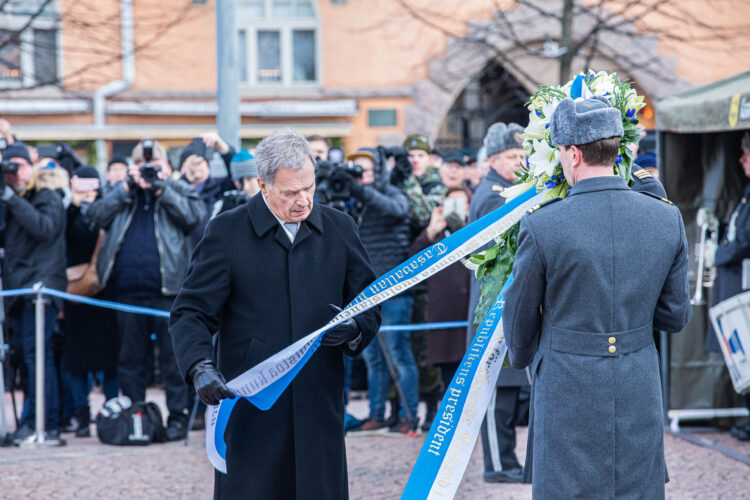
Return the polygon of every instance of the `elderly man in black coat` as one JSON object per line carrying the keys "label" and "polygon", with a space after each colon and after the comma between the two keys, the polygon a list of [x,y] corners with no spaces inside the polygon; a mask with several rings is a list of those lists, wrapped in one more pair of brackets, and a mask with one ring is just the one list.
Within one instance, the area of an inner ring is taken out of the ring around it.
{"label": "elderly man in black coat", "polygon": [[[351,217],[328,207],[313,203],[315,176],[312,149],[302,136],[288,129],[274,132],[258,145],[256,155],[261,192],[248,203],[224,213],[209,222],[205,235],[195,250],[186,281],[173,306],[170,327],[179,367],[205,404],[216,404],[224,397],[234,397],[223,380],[233,378],[327,323],[335,314],[334,309],[350,303],[375,277]],[[272,408],[263,412],[243,399],[236,405],[226,428],[227,475],[216,472],[214,498],[313,499],[347,499],[348,491],[344,436],[344,354],[351,356],[359,354],[379,330],[380,318],[379,309],[371,309],[326,332],[321,346]],[[218,332],[217,367],[212,360],[211,335]]]}

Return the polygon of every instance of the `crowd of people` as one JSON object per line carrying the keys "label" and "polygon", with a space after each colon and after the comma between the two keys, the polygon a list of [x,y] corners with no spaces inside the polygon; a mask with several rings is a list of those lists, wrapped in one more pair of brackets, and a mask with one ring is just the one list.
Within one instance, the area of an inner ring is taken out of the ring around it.
{"label": "crowd of people", "polygon": [[[144,138],[133,150],[129,159],[112,156],[103,175],[95,168],[84,164],[69,145],[31,147],[16,139],[7,121],[1,121],[0,132],[3,137],[0,216],[4,243],[3,282],[5,289],[25,288],[39,282],[49,288],[127,305],[169,310],[187,272],[192,252],[210,218],[242,204],[258,192],[257,173],[252,156],[245,150],[236,153],[216,133],[206,133],[182,148],[176,169],[169,162],[166,150],[159,142]],[[146,400],[146,388],[158,378],[165,390],[168,410],[166,438],[174,441],[186,436],[193,395],[177,368],[166,319],[101,308],[56,298],[45,298],[45,428],[47,445],[64,444],[60,432],[73,432],[78,436],[90,436],[91,409],[88,400],[94,383],[99,383],[107,400],[122,394],[134,402]],[[7,315],[5,326],[11,348],[5,373],[11,389],[21,389],[25,397],[13,440],[16,445],[34,438],[36,391],[34,300],[30,297],[11,297],[5,300]],[[212,178],[210,164],[218,156],[230,174],[220,178]]]}
{"label": "crowd of people", "polygon": [[[171,165],[165,148],[157,141],[143,139],[127,158],[112,156],[104,173],[82,162],[69,145],[33,148],[14,138],[8,122],[1,122],[0,131],[7,144],[2,153],[0,220],[4,239],[3,286],[7,289],[25,288],[42,281],[46,287],[130,305],[169,311],[187,276],[193,254],[212,218],[249,202],[264,187],[252,150],[236,151],[214,133],[206,133],[182,147],[177,165]],[[306,138],[318,162],[334,163],[334,178],[346,188],[344,197],[331,204],[352,218],[376,277],[408,258],[503,205],[501,193],[515,181],[517,166],[525,161],[520,125],[497,123],[488,128],[482,148],[440,152],[421,134],[409,135],[398,149],[365,144],[335,163],[329,157],[331,141],[319,135]],[[183,439],[188,431],[188,414],[196,395],[186,379],[191,383],[213,364],[208,359],[187,367],[180,367],[165,318],[109,310],[54,298],[45,302],[45,427],[49,441],[63,443],[60,432],[89,436],[91,415],[89,396],[96,382],[108,400],[122,394],[136,402],[146,399],[146,388],[158,378],[166,393],[168,413],[166,439]],[[460,261],[423,284],[382,304],[382,325],[468,320],[469,326],[424,332],[383,331],[354,358],[345,357],[345,398],[363,364],[370,412],[364,421],[346,414],[345,428],[352,436],[380,434],[405,435],[429,429],[442,396],[474,334],[473,313],[479,298],[479,283]],[[531,377],[529,369],[503,369],[482,430],[486,481],[522,481],[522,469],[515,455],[515,426],[528,423]],[[13,354],[7,375],[12,386],[24,390],[24,402],[14,440],[18,444],[33,437],[35,408],[34,303],[29,297],[12,297],[5,300],[8,331]],[[653,174],[633,178],[637,183],[657,176],[653,154],[646,152],[637,160]],[[221,159],[228,173],[225,177],[212,177],[211,163]],[[427,403],[426,417],[418,422],[419,401]],[[325,204],[331,201],[316,192],[316,202]]]}

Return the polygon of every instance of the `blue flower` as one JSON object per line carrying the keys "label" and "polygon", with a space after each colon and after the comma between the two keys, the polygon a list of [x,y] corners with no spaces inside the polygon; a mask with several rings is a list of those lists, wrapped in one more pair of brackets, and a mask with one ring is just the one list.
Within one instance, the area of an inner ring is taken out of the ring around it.
{"label": "blue flower", "polygon": [[541,110],[541,108],[537,108],[536,110],[535,108],[535,112],[537,116],[541,118],[543,116]]}
{"label": "blue flower", "polygon": [[572,189],[573,188],[569,189],[565,192],[567,193],[565,194],[570,195],[570,193]]}
{"label": "blue flower", "polygon": [[545,186],[550,189],[555,187],[556,185],[555,181],[549,180],[545,182]]}
{"label": "blue flower", "polygon": [[631,123],[638,123],[638,119],[637,118],[633,118],[628,121]]}
{"label": "blue flower", "polygon": [[635,116],[636,110],[632,108],[630,110],[629,108],[626,114],[627,117],[631,118]]}
{"label": "blue flower", "polygon": [[545,129],[548,129],[550,125],[549,124],[548,122],[546,125],[545,123]]}
{"label": "blue flower", "polygon": [[620,153],[617,157],[616,162],[617,166],[618,165],[623,161],[623,158],[621,154]]}

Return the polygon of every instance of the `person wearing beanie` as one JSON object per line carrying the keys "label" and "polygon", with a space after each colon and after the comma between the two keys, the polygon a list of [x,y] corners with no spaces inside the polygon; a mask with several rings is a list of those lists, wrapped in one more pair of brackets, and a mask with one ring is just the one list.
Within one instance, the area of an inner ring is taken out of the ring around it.
{"label": "person wearing beanie", "polygon": [[[27,145],[17,141],[7,147],[2,154],[2,161],[12,163],[16,171],[12,173],[0,174],[0,198],[5,214],[5,255],[3,284],[6,289],[29,288],[39,281],[49,288],[64,290],[66,285],[65,262],[65,211],[61,190],[67,187],[68,177],[64,170],[56,167],[34,171]],[[19,426],[12,437],[16,444],[34,439],[36,400],[36,344],[34,304],[25,297],[6,298],[7,320],[21,340],[23,360],[29,375],[24,410]],[[51,446],[65,444],[59,434],[59,396],[57,369],[52,346],[52,339],[57,312],[62,303],[53,299],[45,306],[44,357],[45,385],[44,389],[45,409],[45,430],[47,434],[47,444]]]}
{"label": "person wearing beanie", "polygon": [[116,183],[127,178],[128,170],[128,162],[126,158],[119,156],[114,156],[110,158],[107,166],[106,175],[106,181],[109,188]]}
{"label": "person wearing beanie", "polygon": [[[484,481],[489,482],[522,482],[523,470],[515,454],[515,427],[519,422],[519,416],[524,416],[528,412],[527,397],[530,391],[530,377],[523,371],[505,368],[498,379],[496,391],[493,395],[485,420],[481,428],[481,436],[484,460]],[[482,149],[490,168],[487,174],[479,184],[471,201],[469,211],[469,223],[473,222],[502,206],[506,200],[499,194],[512,184],[516,178],[515,172],[525,160],[521,137],[524,128],[515,123],[505,123],[499,122],[489,126],[484,139]],[[475,311],[479,302],[481,281],[471,276],[467,336],[469,341],[473,338],[476,330],[475,319]],[[462,151],[466,154],[471,151]]]}
{"label": "person wearing beanie", "polygon": [[530,370],[534,383],[526,467],[534,498],[573,498],[595,494],[602,498],[664,498],[668,478],[664,454],[664,425],[660,374],[652,330],[679,332],[686,326],[692,313],[688,283],[688,247],[681,213],[672,203],[646,192],[636,194],[614,170],[623,134],[622,115],[605,97],[561,101],[550,119],[551,141],[558,146],[564,177],[572,187],[565,199],[555,198],[534,207],[521,218],[512,282],[506,290],[502,321],[512,367]]}
{"label": "person wearing beanie", "polygon": [[211,213],[210,218],[214,218],[218,214],[225,212],[245,203],[259,192],[258,175],[257,167],[253,155],[245,149],[242,149],[232,157],[229,168],[234,188],[223,192],[221,197],[214,205]]}
{"label": "person wearing beanie", "polygon": [[[75,432],[76,437],[86,437],[90,436],[89,376],[96,372],[103,372],[102,387],[106,400],[117,397],[119,389],[117,370],[118,336],[114,311],[69,301],[65,306],[64,338],[61,359],[61,379],[71,397],[71,404],[62,406],[63,429]],[[67,210],[66,239],[66,263],[69,278],[68,292],[80,295],[82,285],[75,286],[78,278],[91,262],[100,234],[100,227],[86,215],[88,208],[100,196],[100,177],[96,168],[84,165],[75,169],[71,181],[72,198]],[[114,300],[112,294],[103,289],[92,296],[97,299]]]}

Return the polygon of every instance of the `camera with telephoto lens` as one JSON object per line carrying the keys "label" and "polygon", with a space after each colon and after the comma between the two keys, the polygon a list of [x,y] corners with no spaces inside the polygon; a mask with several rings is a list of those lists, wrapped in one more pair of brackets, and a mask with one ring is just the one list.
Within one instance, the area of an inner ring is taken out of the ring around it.
{"label": "camera with telephoto lens", "polygon": [[364,172],[362,168],[350,161],[342,162],[335,162],[319,160],[316,165],[316,201],[337,209],[347,213],[346,203],[352,196],[351,184],[353,179],[360,178]]}
{"label": "camera with telephoto lens", "polygon": [[145,163],[138,168],[142,179],[146,182],[152,184],[158,179],[158,174],[161,170],[160,166],[152,164],[154,141],[153,139],[144,139],[141,141],[143,152],[143,156]]}

